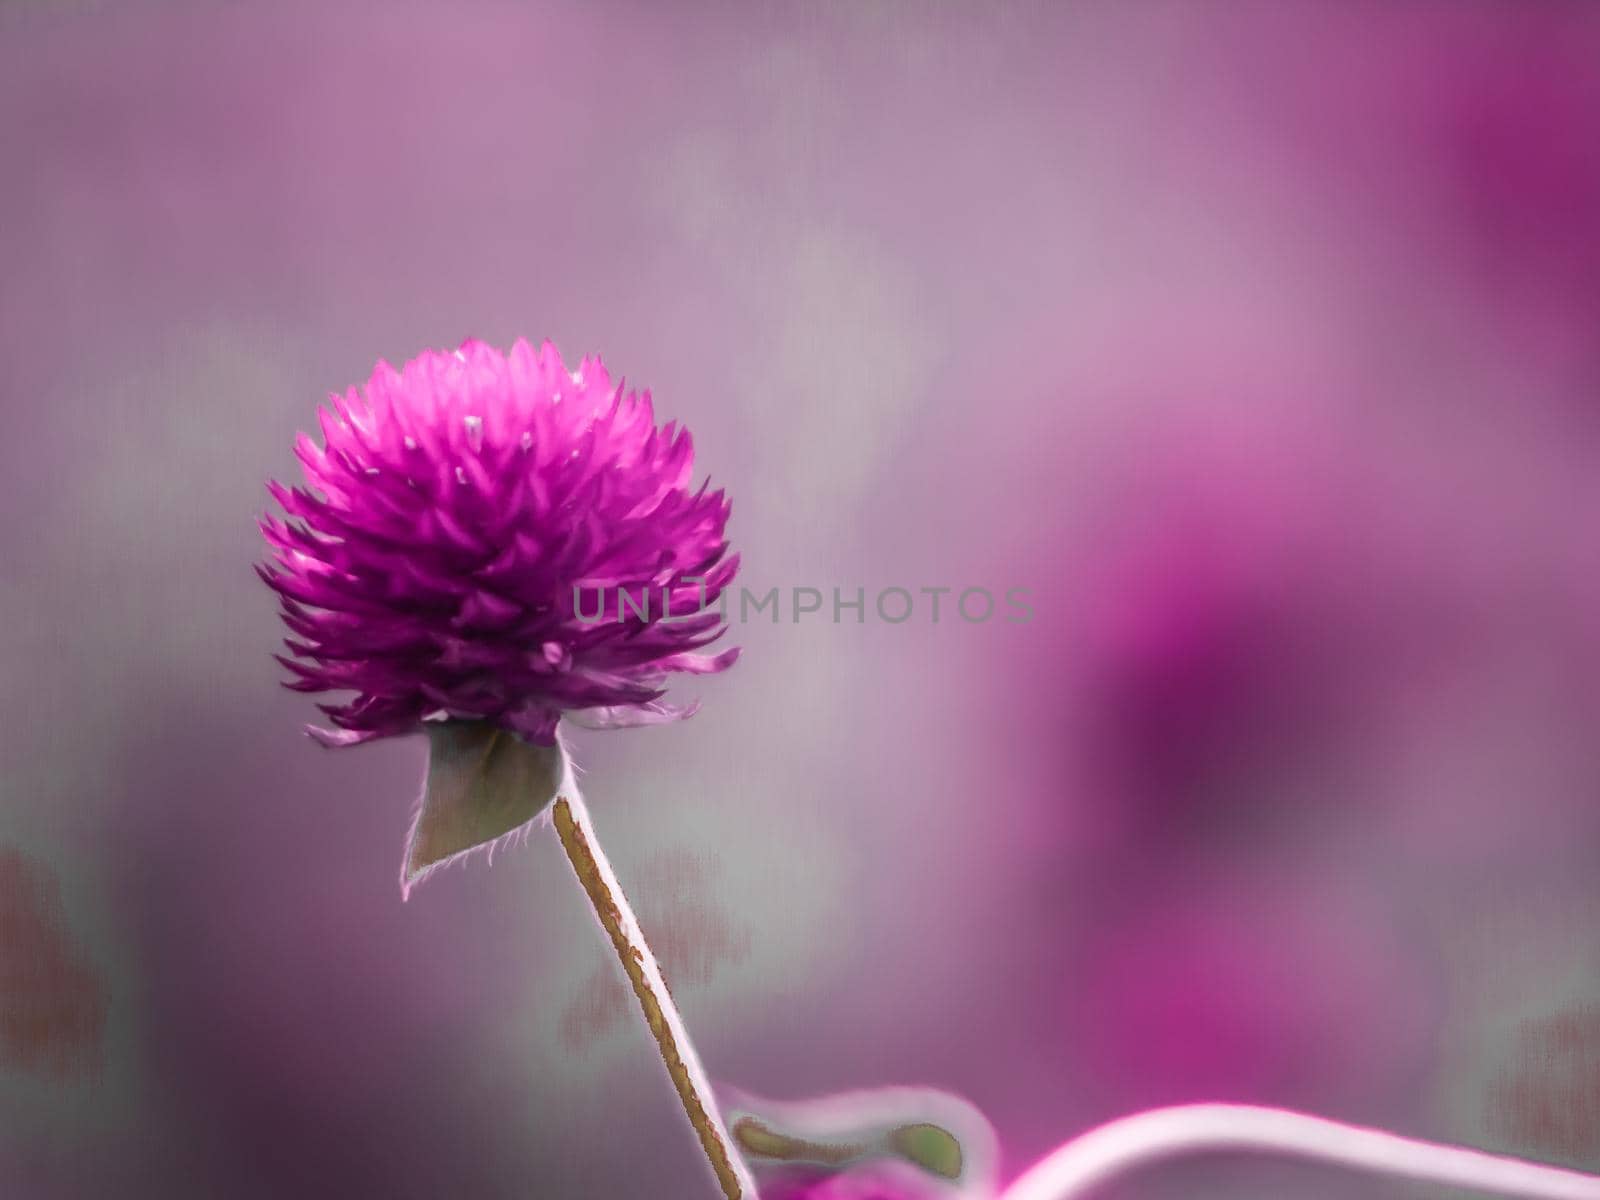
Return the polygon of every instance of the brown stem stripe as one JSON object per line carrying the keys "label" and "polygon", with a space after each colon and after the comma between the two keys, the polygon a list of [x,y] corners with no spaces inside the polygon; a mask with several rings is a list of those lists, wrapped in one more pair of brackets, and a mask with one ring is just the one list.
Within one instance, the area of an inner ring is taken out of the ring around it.
{"label": "brown stem stripe", "polygon": [[786,1162],[810,1161],[838,1167],[865,1154],[869,1147],[859,1143],[835,1144],[802,1139],[779,1133],[756,1119],[747,1117],[737,1121],[732,1130],[733,1135],[747,1151],[762,1157]]}
{"label": "brown stem stripe", "polygon": [[628,940],[618,903],[604,880],[588,840],[565,797],[558,797],[552,808],[553,821],[568,858],[621,963],[688,1118],[699,1139],[727,1200],[742,1200],[742,1190],[729,1157],[729,1151],[718,1134],[693,1083],[659,1001],[650,986],[642,966],[643,951]]}

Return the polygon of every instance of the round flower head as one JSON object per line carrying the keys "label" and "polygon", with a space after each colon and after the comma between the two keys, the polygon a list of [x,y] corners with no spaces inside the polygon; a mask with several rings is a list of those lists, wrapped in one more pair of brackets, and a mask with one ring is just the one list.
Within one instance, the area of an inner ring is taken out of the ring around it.
{"label": "round flower head", "polygon": [[721,491],[690,490],[693,445],[686,429],[656,426],[648,393],[625,393],[594,357],[569,372],[549,342],[536,351],[521,340],[507,354],[470,340],[454,353],[425,352],[399,370],[380,362],[361,396],[353,389],[320,412],[324,446],[302,433],[296,446],[308,487],[268,486],[290,519],[267,516],[261,524],[276,561],[258,570],[281,597],[294,690],[355,692],[348,703],[320,706],[336,728],[308,730],[329,745],[347,745],[415,730],[425,721],[471,721],[513,733],[530,745],[553,745],[563,712],[601,726],[652,723],[688,714],[661,702],[667,677],[674,672],[715,672],[730,666],[737,652],[697,653],[725,630],[715,602],[738,568],[723,534],[730,507]]}

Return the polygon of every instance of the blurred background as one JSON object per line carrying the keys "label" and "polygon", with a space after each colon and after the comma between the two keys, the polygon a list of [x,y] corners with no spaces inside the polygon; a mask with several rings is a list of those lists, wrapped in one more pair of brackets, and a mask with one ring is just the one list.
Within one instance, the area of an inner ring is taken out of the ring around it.
{"label": "blurred background", "polygon": [[[594,351],[696,433],[700,471],[730,491],[746,586],[1031,588],[1031,624],[942,619],[749,622],[738,669],[680,690],[706,702],[686,725],[580,738],[591,808],[716,1078],[783,1100],[883,1084],[933,1084],[971,1098],[999,1130],[1007,1179],[1067,1135],[1140,1106],[1204,1098],[1258,1101],[1600,1170],[1600,419],[1600,9],[1561,3],[139,4],[12,2],[0,9],[0,400],[0,669],[0,1192],[13,1197],[704,1197],[708,1178],[553,837],[440,876],[400,903],[398,861],[425,754],[420,738],[328,753],[301,735],[311,703],[280,688],[273,600],[252,574],[266,479],[294,473],[291,442],[325,396],[427,346],[549,337],[570,357]],[[1128,1198],[1438,1196],[1295,1166],[1216,1160],[1156,1168],[1114,1193]]]}

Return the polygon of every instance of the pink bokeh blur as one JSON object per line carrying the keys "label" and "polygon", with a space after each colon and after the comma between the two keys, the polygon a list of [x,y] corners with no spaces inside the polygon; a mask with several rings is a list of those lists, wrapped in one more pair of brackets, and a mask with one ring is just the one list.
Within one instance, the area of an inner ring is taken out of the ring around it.
{"label": "pink bokeh blur", "polygon": [[[774,1098],[923,1083],[970,1097],[998,1129],[1007,1178],[1068,1135],[1142,1105],[1206,1098],[1288,1104],[1360,1123],[1599,1169],[1600,845],[1600,9],[1559,3],[698,4],[27,3],[0,9],[0,251],[3,716],[2,927],[49,954],[0,951],[0,1192],[22,1196],[696,1196],[707,1181],[644,1036],[618,1014],[604,947],[551,839],[433,879],[402,907],[393,877],[424,750],[409,740],[331,755],[299,735],[311,706],[276,687],[276,617],[253,573],[265,478],[293,473],[292,439],[324,396],[426,346],[550,337],[571,357],[593,351],[695,432],[699,465],[730,492],[747,587],[823,590],[821,615],[737,626],[746,654],[684,726],[581,737],[589,802],[624,883],[632,881],[712,1075]],[[1225,1162],[1161,1167],[1119,1196],[1412,1196],[1302,1168]],[[1033,622],[932,620],[922,587],[1031,588]],[[904,625],[874,618],[870,596],[898,585],[920,604]],[[868,591],[867,620],[831,620],[831,589]]]}

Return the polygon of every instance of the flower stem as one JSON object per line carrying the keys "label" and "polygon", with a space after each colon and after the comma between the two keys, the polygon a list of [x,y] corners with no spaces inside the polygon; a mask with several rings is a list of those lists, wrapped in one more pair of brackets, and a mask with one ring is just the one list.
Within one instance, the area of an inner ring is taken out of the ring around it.
{"label": "flower stem", "polygon": [[1188,1153],[1234,1151],[1274,1154],[1322,1162],[1359,1171],[1540,1200],[1600,1200],[1600,1177],[1469,1149],[1415,1140],[1390,1133],[1283,1110],[1243,1105],[1198,1104],[1147,1111],[1113,1121],[1062,1145],[1012,1184],[1001,1200],[1067,1200],[1091,1194],[1098,1186],[1135,1167]]}
{"label": "flower stem", "polygon": [[619,958],[668,1073],[726,1200],[756,1200],[757,1192],[749,1170],[730,1148],[730,1138],[691,1040],[637,920],[601,848],[580,795],[569,785],[552,805],[553,822],[572,867]]}

